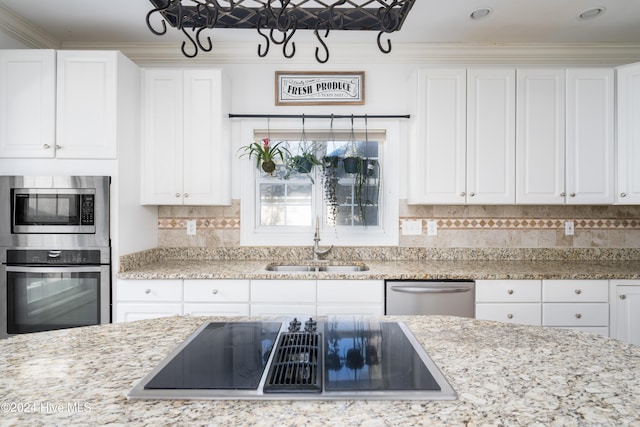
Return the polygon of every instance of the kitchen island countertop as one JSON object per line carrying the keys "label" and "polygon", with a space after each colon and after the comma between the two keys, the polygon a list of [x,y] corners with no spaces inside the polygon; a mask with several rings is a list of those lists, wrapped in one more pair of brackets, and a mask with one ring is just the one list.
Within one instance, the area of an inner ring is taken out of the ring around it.
{"label": "kitchen island countertop", "polygon": [[431,316],[386,317],[385,320],[404,320],[458,393],[458,400],[422,402],[408,401],[128,401],[125,395],[134,383],[145,375],[204,321],[222,320],[218,318],[173,317],[16,336],[3,341],[0,347],[1,409],[0,425],[98,425],[111,424],[142,425],[381,425],[546,425],[568,426],[640,425],[640,347],[599,336],[566,330],[505,324],[463,318]]}
{"label": "kitchen island countertop", "polygon": [[484,260],[446,260],[396,261],[362,260],[369,270],[356,272],[281,272],[267,271],[265,268],[271,261],[259,260],[200,260],[164,259],[118,273],[119,279],[310,279],[382,279],[405,280],[487,280],[514,279],[518,280],[535,279],[640,279],[640,260],[608,260],[602,261],[570,260],[506,261]]}

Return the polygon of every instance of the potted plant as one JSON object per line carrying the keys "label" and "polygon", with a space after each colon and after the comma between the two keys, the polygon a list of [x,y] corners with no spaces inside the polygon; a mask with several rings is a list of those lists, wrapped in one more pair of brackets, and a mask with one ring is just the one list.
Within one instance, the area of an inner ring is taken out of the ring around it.
{"label": "potted plant", "polygon": [[318,166],[323,164],[317,159],[316,155],[317,147],[315,143],[309,143],[304,140],[300,146],[299,154],[287,157],[286,166],[287,172],[284,177],[284,179],[288,179],[292,173],[296,173],[307,174],[307,175],[313,184],[314,181],[310,174],[314,166]]}
{"label": "potted plant", "polygon": [[278,142],[274,144],[270,144],[269,138],[265,138],[260,142],[254,142],[247,146],[242,147],[239,149],[244,151],[239,157],[247,155],[250,158],[256,158],[256,168],[262,167],[263,172],[272,174],[276,167],[275,160],[279,158],[281,162],[285,162],[285,155],[289,155],[287,148],[283,146],[281,148],[282,141]]}

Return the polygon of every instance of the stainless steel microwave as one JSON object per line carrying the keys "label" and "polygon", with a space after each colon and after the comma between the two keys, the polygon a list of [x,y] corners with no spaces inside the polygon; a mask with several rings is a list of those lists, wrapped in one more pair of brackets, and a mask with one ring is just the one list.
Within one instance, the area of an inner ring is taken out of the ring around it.
{"label": "stainless steel microwave", "polygon": [[109,190],[110,178],[101,176],[0,176],[0,247],[86,247],[109,247]]}

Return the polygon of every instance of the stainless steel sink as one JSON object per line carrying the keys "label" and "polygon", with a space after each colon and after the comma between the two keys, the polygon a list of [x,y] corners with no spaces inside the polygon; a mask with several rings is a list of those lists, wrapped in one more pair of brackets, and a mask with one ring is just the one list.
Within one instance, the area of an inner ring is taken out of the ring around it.
{"label": "stainless steel sink", "polygon": [[368,267],[364,263],[342,264],[315,264],[309,263],[293,264],[284,264],[272,263],[267,265],[265,269],[268,271],[281,272],[318,272],[341,273],[367,271]]}

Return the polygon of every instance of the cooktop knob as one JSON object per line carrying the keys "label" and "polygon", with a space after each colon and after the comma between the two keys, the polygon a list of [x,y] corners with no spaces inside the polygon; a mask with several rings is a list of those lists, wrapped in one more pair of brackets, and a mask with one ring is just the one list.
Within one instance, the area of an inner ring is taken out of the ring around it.
{"label": "cooktop knob", "polygon": [[311,318],[305,322],[305,329],[303,329],[307,332],[315,332],[317,329],[317,321],[316,321]]}
{"label": "cooktop knob", "polygon": [[290,323],[289,321],[289,326],[288,328],[289,332],[296,332],[300,331],[301,322],[296,319],[298,318],[294,318]]}

